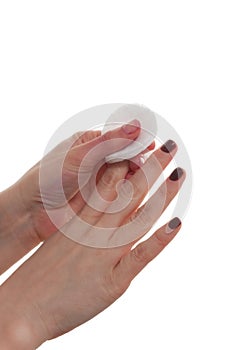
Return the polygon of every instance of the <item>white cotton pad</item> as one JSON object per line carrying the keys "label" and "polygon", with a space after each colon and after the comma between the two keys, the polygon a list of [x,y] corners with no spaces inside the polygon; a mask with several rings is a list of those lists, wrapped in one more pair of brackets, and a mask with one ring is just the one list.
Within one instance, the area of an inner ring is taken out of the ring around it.
{"label": "white cotton pad", "polygon": [[134,157],[142,152],[152,143],[155,138],[157,130],[157,126],[156,117],[155,113],[149,109],[143,106],[134,104],[125,104],[120,107],[112,113],[106,122],[104,127],[101,133],[104,133],[108,131],[119,127],[135,119],[139,120],[141,125],[141,131],[137,139],[125,148],[106,157],[106,162],[111,163],[122,161],[124,159],[130,159]]}

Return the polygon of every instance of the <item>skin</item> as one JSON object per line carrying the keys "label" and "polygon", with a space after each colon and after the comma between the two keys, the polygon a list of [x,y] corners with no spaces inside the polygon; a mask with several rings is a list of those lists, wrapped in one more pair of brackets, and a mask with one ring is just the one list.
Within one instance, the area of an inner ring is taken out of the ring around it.
{"label": "skin", "polygon": [[[89,320],[109,306],[123,294],[129,286],[132,280],[147,264],[157,256],[176,235],[181,226],[168,232],[167,224],[158,230],[147,240],[139,244],[132,249],[136,241],[126,245],[110,249],[87,247],[71,240],[58,231],[50,234],[48,238],[31,258],[23,264],[0,288],[0,314],[4,314],[4,322],[0,322],[0,349],[34,349],[47,340],[57,337],[67,332]],[[185,172],[178,181],[172,181],[168,179],[148,201],[149,206],[138,209],[148,190],[153,184],[170,161],[176,149],[170,154],[157,149],[150,157],[144,165],[132,169],[132,163],[127,161],[102,167],[97,180],[97,190],[102,197],[110,202],[114,201],[118,195],[125,194],[124,188],[128,182],[123,182],[117,194],[116,187],[120,180],[128,178],[134,190],[134,196],[125,210],[113,214],[97,211],[78,198],[78,191],[70,200],[77,198],[70,204],[75,208],[78,215],[93,227],[108,227],[113,224],[116,229],[130,222],[135,221],[142,229],[141,237],[146,233],[177,194],[185,178]],[[156,205],[161,197],[161,193],[165,193],[165,201],[163,206]],[[165,184],[168,191],[164,192]],[[47,228],[51,228],[50,222]]]}
{"label": "skin", "polygon": [[[48,238],[60,228],[66,222],[61,220],[59,228],[52,223],[45,209],[42,201],[39,182],[40,168],[42,164],[48,172],[46,179],[45,188],[48,188],[44,202],[48,202],[51,209],[58,212],[60,216],[65,215],[67,205],[70,205],[77,213],[84,204],[84,202],[77,186],[77,176],[80,170],[80,166],[83,159],[90,150],[97,146],[108,142],[108,147],[100,147],[97,155],[86,168],[87,174],[92,172],[97,163],[107,155],[123,148],[137,138],[140,132],[140,125],[137,123],[137,128],[130,134],[125,132],[123,128],[118,128],[103,135],[98,131],[78,132],[71,137],[60,144],[45,157],[28,171],[17,183],[0,194],[0,274],[6,270],[41,242]],[[66,202],[61,198],[60,193],[56,186],[58,175],[57,169],[60,165],[61,160],[63,157],[68,144],[69,150],[66,155],[62,170],[63,183],[62,184],[67,198]]]}

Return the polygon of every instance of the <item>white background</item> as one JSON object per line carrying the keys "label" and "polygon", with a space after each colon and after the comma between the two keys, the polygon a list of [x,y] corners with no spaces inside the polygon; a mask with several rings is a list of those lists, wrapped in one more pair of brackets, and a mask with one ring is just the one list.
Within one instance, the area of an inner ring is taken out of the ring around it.
{"label": "white background", "polygon": [[49,138],[59,125],[79,111],[99,104],[116,102],[143,103],[166,118],[176,129],[185,143],[192,161],[194,178],[193,198],[181,232],[170,246],[138,276],[125,295],[107,310],[86,324],[66,335],[43,345],[41,349],[128,349],[137,348],[167,350],[220,349],[229,350],[233,348],[232,329],[233,314],[232,299],[232,236],[233,232],[232,211],[232,129],[230,125],[233,109],[233,51],[232,46],[233,20],[232,1],[179,1],[126,1],[69,1],[24,1],[0,1],[0,115],[1,119],[0,136],[1,162],[0,190],[9,186],[40,158]]}

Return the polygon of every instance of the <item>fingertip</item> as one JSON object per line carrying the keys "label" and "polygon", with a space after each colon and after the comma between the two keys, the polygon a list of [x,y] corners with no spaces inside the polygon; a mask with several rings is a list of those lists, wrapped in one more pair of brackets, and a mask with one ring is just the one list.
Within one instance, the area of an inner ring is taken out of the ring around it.
{"label": "fingertip", "polygon": [[139,120],[135,119],[133,120],[128,123],[123,125],[121,128],[125,134],[129,135],[137,133],[140,129],[141,125]]}
{"label": "fingertip", "polygon": [[173,219],[169,221],[167,225],[165,227],[165,232],[166,234],[177,233],[180,229],[182,225],[182,224],[181,220],[177,217],[174,217]]}
{"label": "fingertip", "polygon": [[153,141],[147,148],[147,150],[151,151],[155,149],[155,141]]}
{"label": "fingertip", "polygon": [[141,128],[140,122],[136,119],[135,119],[130,122],[112,130],[107,131],[106,133],[102,134],[101,138],[101,142],[108,141],[113,139],[117,139],[119,138],[133,140],[137,138],[140,132],[140,128]]}
{"label": "fingertip", "polygon": [[166,141],[160,148],[161,151],[168,154],[173,153],[177,150],[178,146],[177,146],[176,142],[170,139]]}
{"label": "fingertip", "polygon": [[[104,133],[100,136],[80,146],[79,150],[79,154],[81,158],[87,154],[90,150],[100,145],[100,147],[93,156],[93,160],[94,164],[105,157],[121,150],[126,147],[138,137],[140,132],[140,122],[136,119],[120,127],[108,131]],[[105,144],[106,141],[109,144]]]}
{"label": "fingertip", "polygon": [[169,179],[170,180],[174,182],[180,180],[180,179],[185,177],[185,170],[183,168],[179,167],[178,167],[170,174]]}
{"label": "fingertip", "polygon": [[174,217],[168,224],[168,225],[171,229],[175,229],[181,225],[181,221],[178,217]]}

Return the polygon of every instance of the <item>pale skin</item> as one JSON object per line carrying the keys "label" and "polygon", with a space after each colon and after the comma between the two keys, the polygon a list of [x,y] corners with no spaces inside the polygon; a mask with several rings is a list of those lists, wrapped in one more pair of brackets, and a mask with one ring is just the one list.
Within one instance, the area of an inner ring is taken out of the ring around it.
{"label": "pale skin", "polygon": [[[39,178],[40,162],[38,162],[14,185],[0,194],[0,272],[1,274],[33,248],[57,231],[57,227],[54,226],[44,209],[41,197],[39,182]],[[102,144],[106,140],[113,140],[111,147],[101,149],[98,155],[90,166],[89,170],[91,173],[96,163],[107,155],[112,153],[124,147],[135,139],[136,139],[140,132],[140,126],[137,124],[132,133],[125,133],[123,129],[118,129],[101,136],[99,131],[79,132],[59,145],[45,158],[44,163],[49,171],[48,177],[48,199],[54,204],[54,208],[66,206],[67,203],[58,201],[59,196],[56,192],[57,172],[56,164],[60,165],[59,161],[63,156],[64,150],[67,143],[71,148],[67,155],[63,168],[63,183],[64,191],[69,199],[69,203],[77,212],[84,204],[77,187],[77,176],[83,157],[98,144]],[[113,141],[117,138],[122,138],[117,141]]]}
{"label": "pale skin", "polygon": [[[35,254],[20,267],[0,288],[0,349],[35,349],[45,341],[59,336],[67,332],[89,320],[109,306],[124,293],[135,276],[152,260],[157,256],[176,235],[180,229],[181,225],[168,230],[167,224],[160,228],[147,240],[139,244],[133,249],[136,241],[120,247],[108,249],[88,247],[73,241],[60,232],[56,230],[43,209],[37,186],[38,166],[36,166],[8,191],[4,192],[0,198],[2,204],[8,198],[9,206],[2,217],[8,218],[8,226],[5,220],[4,229],[5,234],[0,234],[0,243],[3,242],[5,249],[12,252],[13,258],[9,259],[6,253],[1,259],[2,272],[40,242],[46,240]],[[154,152],[143,166],[136,158],[136,165],[129,161],[125,161],[102,167],[97,179],[97,188],[100,195],[109,202],[114,201],[117,195],[116,186],[119,180],[126,179],[133,185],[135,196],[126,209],[118,213],[111,214],[104,212],[96,211],[85,202],[77,189],[73,190],[66,177],[67,188],[65,191],[70,204],[79,216],[94,227],[108,227],[114,223],[115,227],[120,227],[133,220],[137,220],[142,227],[142,236],[146,233],[144,228],[148,231],[178,192],[185,178],[185,173],[176,181],[166,179],[166,189],[165,202],[161,208],[155,205],[164,191],[163,185],[151,199],[143,215],[139,215],[144,209],[137,210],[148,191],[148,186],[152,186],[163,170],[169,163],[177,149],[172,150],[169,154],[158,149]],[[99,132],[90,132],[85,134],[74,143],[75,153],[75,159],[72,153],[67,156],[70,180],[73,175],[71,170],[78,171],[78,162],[87,150],[98,142],[104,142],[100,138]],[[120,133],[129,142],[138,136],[141,128],[136,128],[132,134],[123,134],[122,130],[114,131],[107,139],[117,138]],[[20,198],[19,193],[25,185],[23,202],[19,208],[12,204],[13,193],[17,193],[16,199]],[[16,224],[12,225],[17,215],[22,217],[18,231],[21,238],[15,238]],[[109,154],[123,146],[115,143],[115,148],[108,150]],[[144,174],[151,171],[148,184]],[[106,157],[104,152],[97,157]]]}

